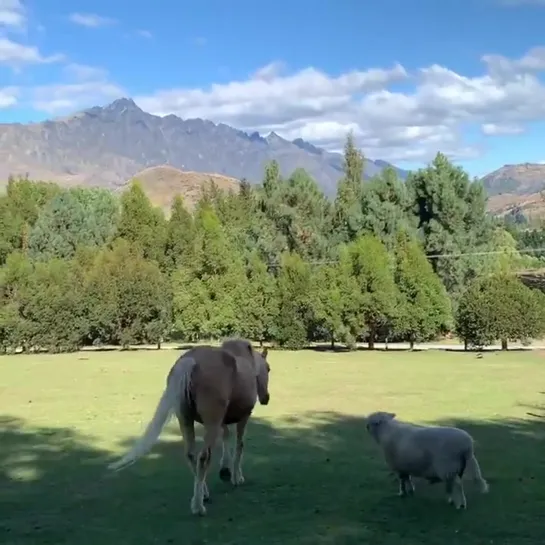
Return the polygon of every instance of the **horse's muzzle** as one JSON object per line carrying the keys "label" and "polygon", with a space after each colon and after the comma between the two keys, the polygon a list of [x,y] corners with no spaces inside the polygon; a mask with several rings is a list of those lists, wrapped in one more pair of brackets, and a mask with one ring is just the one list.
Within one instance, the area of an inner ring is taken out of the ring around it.
{"label": "horse's muzzle", "polygon": [[270,399],[270,395],[268,394],[266,394],[261,400],[260,398],[260,403],[263,405],[268,405]]}

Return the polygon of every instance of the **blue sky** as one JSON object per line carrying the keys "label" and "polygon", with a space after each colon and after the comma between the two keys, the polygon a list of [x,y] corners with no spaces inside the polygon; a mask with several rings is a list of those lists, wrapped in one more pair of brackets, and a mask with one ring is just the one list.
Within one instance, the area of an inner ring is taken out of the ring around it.
{"label": "blue sky", "polygon": [[508,163],[545,161],[545,0],[384,0],[380,2],[347,0],[306,0],[265,2],[224,0],[133,2],[126,0],[74,0],[70,3],[57,0],[0,0],[0,122],[35,121],[70,113],[89,106],[106,104],[121,96],[132,96],[144,110],[161,115],[171,113],[184,117],[203,117],[247,130],[272,131],[291,139],[299,136],[331,150],[339,149],[348,130],[352,130],[368,157],[389,160],[403,167],[422,166],[440,149],[477,176]]}

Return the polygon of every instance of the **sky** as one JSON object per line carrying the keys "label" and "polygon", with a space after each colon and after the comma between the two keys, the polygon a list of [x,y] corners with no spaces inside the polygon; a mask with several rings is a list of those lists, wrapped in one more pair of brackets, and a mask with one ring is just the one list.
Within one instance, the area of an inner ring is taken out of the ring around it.
{"label": "sky", "polygon": [[157,0],[153,2],[121,0],[0,0],[0,122],[31,122],[67,115],[88,107],[107,104],[120,97],[131,97],[145,111],[158,115],[174,114],[185,119],[199,117],[267,135],[271,130],[290,140],[300,137],[330,151],[340,151],[350,130],[367,158],[387,160],[403,168],[423,167],[440,150],[477,177],[509,163],[545,161],[545,0],[198,0]]}

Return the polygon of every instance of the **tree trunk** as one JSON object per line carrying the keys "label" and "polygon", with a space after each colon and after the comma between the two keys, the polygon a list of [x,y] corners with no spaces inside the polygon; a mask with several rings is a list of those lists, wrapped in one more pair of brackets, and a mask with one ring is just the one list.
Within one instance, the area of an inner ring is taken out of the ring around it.
{"label": "tree trunk", "polygon": [[157,342],[157,350],[161,350],[161,341],[160,338]]}
{"label": "tree trunk", "polygon": [[368,345],[369,350],[374,350],[375,348],[375,328],[373,327],[371,327],[369,332],[369,336]]}
{"label": "tree trunk", "polygon": [[262,350],[263,347],[263,339],[260,339],[259,341],[259,345]]}
{"label": "tree trunk", "polygon": [[502,338],[501,341],[501,350],[504,351],[508,350],[508,340],[506,338]]}
{"label": "tree trunk", "polygon": [[468,349],[468,343],[466,339],[464,339],[464,351],[467,351]]}
{"label": "tree trunk", "polygon": [[414,339],[411,338],[409,342],[410,346],[410,351],[413,351],[414,349]]}
{"label": "tree trunk", "polygon": [[335,339],[333,335],[332,334],[330,341],[330,347],[333,351],[335,347]]}

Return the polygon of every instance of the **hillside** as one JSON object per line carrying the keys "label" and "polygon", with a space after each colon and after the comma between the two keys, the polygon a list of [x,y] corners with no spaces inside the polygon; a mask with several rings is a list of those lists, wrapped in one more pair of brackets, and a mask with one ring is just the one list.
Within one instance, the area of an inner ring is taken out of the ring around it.
{"label": "hillside", "polygon": [[523,163],[514,165],[505,165],[482,178],[483,184],[489,196],[488,209],[495,214],[504,215],[515,210],[519,211],[528,217],[541,217],[545,215],[545,200],[541,194],[545,187],[545,164]]}
{"label": "hillside", "polygon": [[505,194],[524,195],[529,195],[538,193],[545,188],[545,164],[521,163],[523,164],[506,165],[486,175],[482,179],[485,188],[490,196]]}
{"label": "hillside", "polygon": [[[168,212],[173,199],[176,194],[183,196],[186,206],[191,210],[200,197],[202,188],[206,186],[208,182],[213,181],[219,189],[227,191],[232,190],[238,191],[240,184],[239,180],[221,175],[196,172],[185,172],[167,165],[146,168],[134,176],[140,183],[153,204]],[[120,186],[117,191],[123,190],[126,186]]]}
{"label": "hillside", "polygon": [[[10,174],[28,174],[30,178],[51,179],[63,184],[86,184],[116,189],[145,168],[167,164],[182,171],[209,172],[254,183],[261,182],[265,164],[274,158],[278,161],[282,174],[287,175],[299,166],[306,169],[318,182],[328,195],[334,194],[337,182],[342,175],[342,156],[337,153],[330,153],[300,139],[290,142],[273,133],[265,137],[257,133],[249,134],[229,126],[201,119],[182,119],[173,115],[161,117],[144,112],[130,99],[122,98],[104,107],[94,107],[70,116],[31,124],[0,124],[0,179],[4,184]],[[369,177],[381,171],[388,162],[367,160],[365,175]],[[406,172],[398,168],[401,177],[406,177]]]}

